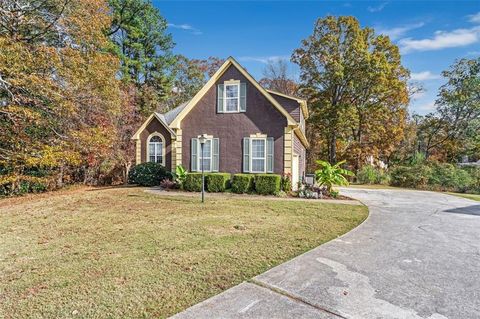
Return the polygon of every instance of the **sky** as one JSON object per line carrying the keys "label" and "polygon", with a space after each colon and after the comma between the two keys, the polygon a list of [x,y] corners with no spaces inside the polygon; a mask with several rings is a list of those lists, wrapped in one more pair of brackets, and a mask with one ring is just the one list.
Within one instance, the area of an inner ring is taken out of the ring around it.
{"label": "sky", "polygon": [[[411,71],[412,80],[420,84],[425,90],[414,96],[409,107],[412,113],[425,114],[434,110],[434,103],[439,87],[446,82],[440,72],[449,68],[457,59],[480,57],[480,1],[406,1],[402,0],[386,1],[237,1],[164,1],[153,0],[154,4],[169,23],[168,32],[172,33],[175,44],[174,53],[184,55],[190,58],[203,59],[213,56],[224,58],[232,56],[244,66],[257,80],[261,78],[266,63],[280,59],[289,61],[293,51],[300,46],[301,40],[311,35],[315,21],[328,15],[348,15],[355,16],[363,27],[372,27],[379,33],[387,34],[400,47],[403,65]],[[297,66],[289,62],[292,75],[298,79],[299,71]]]}

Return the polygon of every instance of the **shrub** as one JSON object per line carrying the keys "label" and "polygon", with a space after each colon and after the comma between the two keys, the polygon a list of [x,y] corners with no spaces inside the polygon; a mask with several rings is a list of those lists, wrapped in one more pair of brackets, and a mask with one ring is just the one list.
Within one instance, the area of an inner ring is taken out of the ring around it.
{"label": "shrub", "polygon": [[167,171],[165,167],[158,163],[150,162],[146,162],[137,165],[132,168],[129,172],[128,177],[128,182],[131,184],[137,184],[141,186],[158,186],[163,180],[167,178],[171,178],[171,173]]}
{"label": "shrub", "polygon": [[254,187],[254,175],[252,174],[234,174],[233,177],[231,185],[232,191],[232,192],[237,193],[247,193],[253,191]]}
{"label": "shrub", "polygon": [[202,174],[200,173],[187,173],[186,178],[185,176],[184,189],[187,191],[196,192],[200,192],[202,189]]}
{"label": "shrub", "polygon": [[472,180],[468,190],[466,191],[473,193],[480,193],[480,167],[472,166],[466,166],[461,168],[463,170],[469,174]]}
{"label": "shrub", "polygon": [[398,166],[393,168],[390,173],[391,179],[391,184],[394,186],[404,187],[411,188],[419,188],[423,189],[427,188],[429,177],[431,173],[431,168],[426,165],[416,165],[412,166]]}
{"label": "shrub", "polygon": [[210,173],[206,175],[206,187],[208,192],[224,192],[229,186],[231,175],[228,173]]}
{"label": "shrub", "polygon": [[281,191],[285,192],[287,193],[292,191],[292,186],[291,175],[289,174],[285,174],[287,175],[282,175],[281,182]]}
{"label": "shrub", "polygon": [[445,191],[449,190],[451,191],[466,192],[473,183],[473,179],[468,172],[451,164],[443,163],[432,163],[431,166],[431,174],[429,177],[428,184],[432,189]]}
{"label": "shrub", "polygon": [[446,163],[425,162],[421,164],[410,166],[402,166],[394,167],[391,172],[391,184],[395,186],[424,189],[445,191],[468,192],[475,192],[478,185],[478,179],[480,175],[475,169],[464,168],[460,168],[454,165]]}
{"label": "shrub", "polygon": [[51,181],[44,177],[24,176],[0,175],[0,196],[4,196],[21,195],[29,193],[38,193],[53,189]]}
{"label": "shrub", "polygon": [[178,188],[178,184],[173,181],[169,179],[164,179],[160,184],[160,186],[164,189],[168,189],[166,190]]}
{"label": "shrub", "polygon": [[389,175],[385,170],[377,168],[371,165],[366,165],[360,169],[356,174],[357,178],[357,182],[361,184],[388,184],[390,180],[390,176]]}
{"label": "shrub", "polygon": [[255,176],[255,189],[258,194],[267,195],[272,195],[277,194],[280,190],[281,177],[280,175],[272,174],[259,174]]}

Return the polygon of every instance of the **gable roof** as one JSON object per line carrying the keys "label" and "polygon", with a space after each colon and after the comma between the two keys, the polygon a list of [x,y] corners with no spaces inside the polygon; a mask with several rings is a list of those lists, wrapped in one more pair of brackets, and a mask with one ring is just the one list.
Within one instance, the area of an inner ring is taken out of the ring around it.
{"label": "gable roof", "polygon": [[299,103],[303,113],[305,119],[308,118],[309,114],[307,106],[307,101],[304,99],[303,99],[293,96],[285,94],[275,91],[268,89],[265,90],[269,93],[289,99],[297,101]]}
{"label": "gable roof", "polygon": [[285,116],[287,120],[287,124],[293,126],[298,124],[289,113],[250,75],[242,66],[231,57],[229,57],[223,64],[207,82],[202,88],[178,113],[174,120],[169,124],[171,128],[179,129],[181,121],[193,108],[208,91],[217,81],[226,70],[232,65],[239,70],[241,74],[259,90],[265,97],[281,114]]}
{"label": "gable roof", "polygon": [[171,129],[167,123],[166,116],[166,114],[163,114],[155,112],[147,118],[142,125],[131,138],[133,140],[139,139],[140,137],[141,132],[146,128],[151,121],[155,118],[169,131],[172,137],[172,138],[176,138],[176,136],[175,132]]}
{"label": "gable roof", "polygon": [[171,134],[173,139],[177,137],[173,129],[180,129],[181,120],[185,117],[216,82],[231,65],[238,69],[242,75],[256,87],[279,112],[286,117],[288,126],[294,127],[295,132],[305,146],[309,149],[309,144],[304,133],[299,129],[298,124],[299,124],[290,114],[271,94],[282,96],[291,99],[296,100],[300,105],[305,118],[308,118],[308,112],[305,100],[273,91],[264,89],[236,60],[231,57],[229,57],[194,97],[190,100],[163,114],[155,112],[148,118],[132,137],[132,140],[139,139],[141,133],[155,117]]}
{"label": "gable roof", "polygon": [[163,114],[165,118],[165,122],[168,124],[172,123],[172,122],[184,108],[185,108],[189,101],[183,103],[171,110]]}

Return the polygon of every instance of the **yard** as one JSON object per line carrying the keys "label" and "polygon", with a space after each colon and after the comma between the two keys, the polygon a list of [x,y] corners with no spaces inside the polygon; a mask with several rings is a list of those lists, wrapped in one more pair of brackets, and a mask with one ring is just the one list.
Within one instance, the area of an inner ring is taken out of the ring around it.
{"label": "yard", "polygon": [[361,223],[367,217],[367,209],[363,206],[331,204],[312,201],[267,200],[244,198],[209,198],[203,206],[197,198],[164,196],[147,193],[141,188],[117,188],[103,189],[84,188],[47,194],[0,200],[0,318],[42,317],[46,318],[63,317],[165,317],[171,315],[344,233]]}

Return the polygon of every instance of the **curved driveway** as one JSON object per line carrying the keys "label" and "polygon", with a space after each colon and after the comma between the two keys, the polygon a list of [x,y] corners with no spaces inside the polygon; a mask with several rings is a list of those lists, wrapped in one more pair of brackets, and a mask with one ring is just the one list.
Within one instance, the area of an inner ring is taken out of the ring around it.
{"label": "curved driveway", "polygon": [[480,318],[480,202],[473,201],[439,193],[403,190],[376,190],[342,189],[343,194],[361,200],[369,207],[370,216],[363,224],[345,235],[264,273],[254,278],[251,282],[241,284],[186,310],[175,317],[180,318],[428,318],[432,319],[447,318]]}

